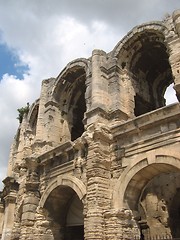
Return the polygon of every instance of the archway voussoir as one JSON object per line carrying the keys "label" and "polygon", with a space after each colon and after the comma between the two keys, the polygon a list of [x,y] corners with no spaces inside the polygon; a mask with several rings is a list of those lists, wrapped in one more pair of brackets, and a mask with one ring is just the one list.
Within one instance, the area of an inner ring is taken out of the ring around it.
{"label": "archway voussoir", "polygon": [[[165,173],[177,171],[180,171],[180,158],[168,155],[163,155],[163,153],[157,155],[151,156],[152,161],[147,161],[151,158],[150,157],[149,155],[148,158],[140,158],[134,159],[134,164],[133,166],[133,161],[130,166],[127,167],[121,175],[119,179],[118,179],[113,192],[112,201],[113,207],[116,209],[121,209],[125,207],[127,207],[125,202],[125,196],[128,195],[128,190],[130,191],[134,185],[135,179],[139,179],[139,182],[141,179],[144,184],[142,184],[141,189],[142,190],[149,181],[154,177],[161,173]],[[133,194],[133,199],[129,199],[129,201],[136,202],[138,201],[139,195]],[[139,194],[139,191],[137,191],[134,187],[134,191],[135,191]],[[131,198],[132,194],[129,194],[129,196],[127,196]],[[146,173],[147,171],[147,178],[145,177]],[[139,185],[138,188],[139,189]]]}

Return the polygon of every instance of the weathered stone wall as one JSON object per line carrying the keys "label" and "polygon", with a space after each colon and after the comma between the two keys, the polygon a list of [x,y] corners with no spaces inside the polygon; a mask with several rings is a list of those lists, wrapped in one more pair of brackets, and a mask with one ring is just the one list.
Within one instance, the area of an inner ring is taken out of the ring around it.
{"label": "weathered stone wall", "polygon": [[179,9],[162,22],[153,22],[137,26],[120,41],[109,54],[101,50],[94,50],[90,59],[78,59],[71,62],[67,65],[57,78],[48,79],[43,81],[40,97],[30,108],[28,113],[24,115],[11,149],[8,172],[8,176],[4,181],[5,186],[2,193],[0,209],[0,233],[2,240],[55,239],[59,240],[82,239],[90,240],[99,239],[132,239],[142,236],[146,239],[150,236],[169,234],[174,237],[180,237],[179,227],[180,217],[177,213],[180,208],[179,202],[180,174],[180,107],[179,103],[165,107],[164,93],[167,87],[173,83],[178,100],[180,95],[180,60]]}
{"label": "weathered stone wall", "polygon": [[2,202],[0,202],[0,238],[2,235],[3,228],[4,218],[4,207]]}

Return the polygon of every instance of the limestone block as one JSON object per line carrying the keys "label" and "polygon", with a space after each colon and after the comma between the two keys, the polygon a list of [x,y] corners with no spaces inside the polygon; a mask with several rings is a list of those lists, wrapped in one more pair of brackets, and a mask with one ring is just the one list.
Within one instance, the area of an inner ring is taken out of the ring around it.
{"label": "limestone block", "polygon": [[35,214],[31,212],[26,212],[22,214],[22,220],[27,220],[34,221],[35,219]]}
{"label": "limestone block", "polygon": [[31,204],[38,205],[39,201],[39,198],[33,197],[34,196],[29,196],[25,198],[24,201],[24,205],[27,204]]}
{"label": "limestone block", "polygon": [[23,206],[23,210],[24,214],[26,212],[33,212],[34,213],[36,211],[37,207],[37,205],[31,204],[27,204]]}

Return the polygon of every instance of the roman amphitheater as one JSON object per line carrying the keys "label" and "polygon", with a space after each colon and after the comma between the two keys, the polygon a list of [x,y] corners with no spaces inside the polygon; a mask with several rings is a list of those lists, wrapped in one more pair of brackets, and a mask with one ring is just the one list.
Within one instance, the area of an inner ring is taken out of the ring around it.
{"label": "roman amphitheater", "polygon": [[4,188],[0,195],[0,235],[2,240],[101,240],[168,239],[180,239],[180,106],[179,102],[166,106],[164,94],[168,86],[173,83],[177,98],[180,102],[180,10],[177,10],[163,20],[143,24],[135,27],[108,53],[101,50],[94,50],[88,59],[80,58],[68,63],[56,78],[47,79],[43,81],[40,96],[29,108],[23,117],[11,148],[7,177],[3,180]]}

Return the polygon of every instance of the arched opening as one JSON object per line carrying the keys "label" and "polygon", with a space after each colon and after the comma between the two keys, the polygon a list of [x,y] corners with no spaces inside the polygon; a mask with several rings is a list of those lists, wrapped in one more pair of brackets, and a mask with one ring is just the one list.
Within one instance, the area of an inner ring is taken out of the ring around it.
{"label": "arched opening", "polygon": [[83,121],[86,110],[86,75],[85,68],[78,65],[74,65],[69,68],[60,76],[54,92],[56,100],[59,104],[59,109],[61,113],[61,118],[60,120],[61,124],[60,128],[61,132],[64,136],[60,136],[60,138],[65,138],[69,140],[74,141],[82,135],[84,131],[84,125]]}
{"label": "arched opening", "polygon": [[169,58],[166,47],[164,43],[164,37],[160,34],[146,31],[140,35],[138,41],[134,42],[134,47],[139,48],[134,53],[131,59],[129,69],[132,75],[133,83],[135,91],[135,107],[134,112],[135,116],[137,116],[164,106],[166,102],[164,96],[167,87],[173,82],[173,78],[171,68],[169,62]]}
{"label": "arched opening", "polygon": [[33,135],[36,135],[36,130],[38,117],[39,111],[39,99],[38,99],[30,106],[29,111],[27,117],[29,124],[31,130]]}
{"label": "arched opening", "polygon": [[141,232],[145,239],[148,239],[149,237],[162,236],[180,237],[179,225],[180,221],[180,206],[179,199],[180,179],[180,173],[170,172],[172,173],[163,173],[156,176],[146,185],[142,192],[138,203],[139,221],[138,221],[141,231]]}
{"label": "arched opening", "polygon": [[[180,224],[180,187],[176,189],[176,193],[172,196],[172,200],[170,205],[169,206],[169,224],[171,229],[172,235],[175,238],[180,238],[180,226],[179,228]],[[179,177],[179,181],[180,183],[180,179]]]}
{"label": "arched opening", "polygon": [[164,96],[167,88],[172,84],[174,79],[172,73],[171,67],[169,61],[169,56],[168,51],[165,40],[164,31],[164,26],[159,23],[150,23],[145,25],[140,26],[136,29],[128,34],[122,41],[115,49],[115,54],[117,54],[118,60],[119,65],[122,70],[127,76],[131,83],[130,89],[132,98],[131,100],[134,104],[134,115],[138,116],[162,107],[166,105],[166,100]]}
{"label": "arched opening", "polygon": [[69,105],[69,112],[73,113],[70,121],[71,123],[70,127],[71,135],[71,140],[73,141],[79,137],[81,136],[84,131],[84,125],[83,121],[84,117],[84,113],[86,112],[86,106],[85,95],[86,89],[84,75],[80,77],[76,83],[72,94],[71,97]]}
{"label": "arched opening", "polygon": [[67,240],[83,240],[84,238],[84,228],[83,205],[81,200],[80,200],[78,196],[73,189],[67,186],[63,186],[61,185],[52,190],[45,202],[44,207],[48,212],[49,213],[49,217],[51,220],[50,226],[52,233],[53,239],[56,240],[66,239]]}
{"label": "arched opening", "polygon": [[[147,239],[158,236],[161,237],[168,235],[172,237],[180,237],[178,231],[179,217],[178,213],[174,221],[174,217],[172,217],[173,211],[172,206],[175,206],[177,213],[179,210],[179,203],[177,193],[180,186],[180,176],[179,169],[172,165],[166,163],[169,161],[167,157],[159,156],[158,159],[159,163],[155,163],[148,165],[146,159],[145,159],[136,165],[137,171],[132,170],[132,176],[128,181],[124,196],[124,202],[126,203],[127,207],[131,209],[141,233],[141,239]],[[173,205],[173,201],[178,201],[177,206]],[[131,172],[130,170],[129,174],[130,176]],[[176,230],[176,236],[174,233]]]}
{"label": "arched opening", "polygon": [[39,104],[35,105],[31,114],[30,119],[29,121],[30,125],[33,135],[36,135],[36,131],[37,123],[39,108]]}
{"label": "arched opening", "polygon": [[[138,163],[137,169],[138,168],[140,168],[137,172],[133,174],[133,169],[132,172],[132,176],[127,185],[124,196],[124,201],[127,202],[128,206],[133,210],[137,211],[138,207],[138,201],[141,196],[142,192],[144,188],[154,177],[159,175],[163,173],[175,172],[179,170],[175,167],[169,164],[165,163],[156,163],[148,165],[146,159],[145,159]],[[141,167],[144,165],[144,166],[142,169]]]}
{"label": "arched opening", "polygon": [[66,239],[69,240],[75,239],[79,240],[84,239],[84,229],[83,212],[83,207],[82,203],[78,197],[79,196],[75,195],[72,200],[69,207],[66,219]]}

